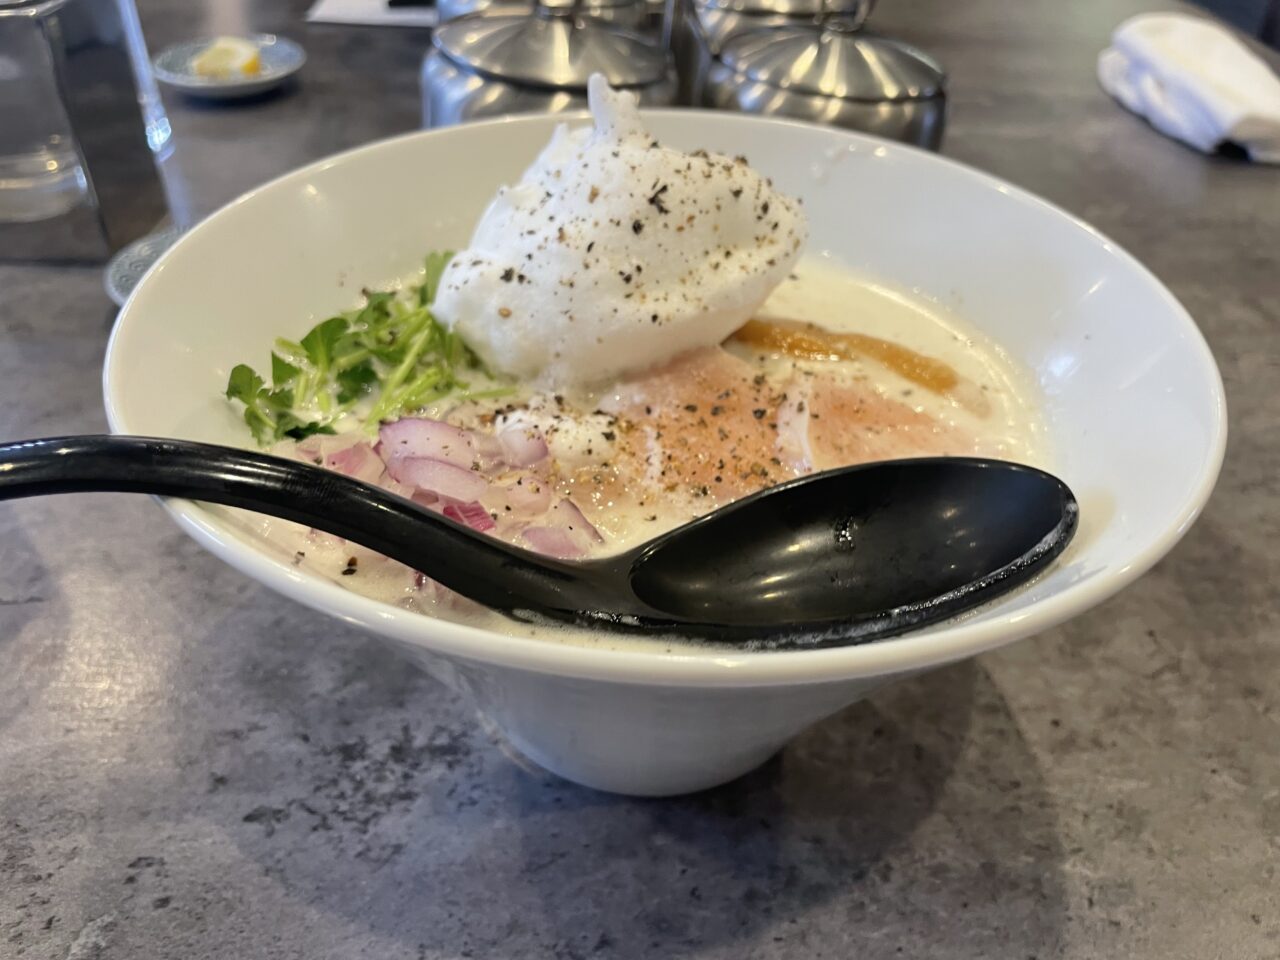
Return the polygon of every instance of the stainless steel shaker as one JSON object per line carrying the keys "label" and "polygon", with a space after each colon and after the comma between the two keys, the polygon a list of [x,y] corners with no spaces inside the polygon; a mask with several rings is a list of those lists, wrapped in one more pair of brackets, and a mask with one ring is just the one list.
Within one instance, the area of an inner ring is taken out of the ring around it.
{"label": "stainless steel shaker", "polygon": [[473,15],[449,22],[436,30],[421,72],[424,126],[437,127],[478,119],[528,112],[558,113],[585,108],[587,82],[592,73],[601,72],[612,86],[633,90],[645,106],[673,104],[676,92],[675,72],[667,52],[655,42],[582,13],[582,0],[575,0],[573,6],[553,6],[541,0],[532,15]]}
{"label": "stainless steel shaker", "polygon": [[[647,26],[651,13],[648,4],[642,0],[584,0],[581,12],[627,30],[643,31]],[[437,0],[436,5],[441,24],[466,16],[477,14],[498,15],[529,15],[535,12],[534,0]]]}
{"label": "stainless steel shaker", "polygon": [[680,103],[702,106],[706,80],[715,59],[725,42],[737,35],[764,27],[811,22],[822,12],[824,0],[669,0],[670,42],[680,79]]}
{"label": "stainless steel shaker", "polygon": [[702,103],[710,107],[804,120],[854,129],[939,150],[945,126],[945,72],[930,56],[905,43],[862,30],[872,0],[866,0],[853,12],[824,11],[815,23],[782,25],[749,30],[726,39],[713,58],[702,86]]}
{"label": "stainless steel shaker", "polygon": [[170,130],[152,76],[133,0],[0,0],[0,259],[43,260],[100,260],[151,230],[167,211],[164,187],[155,159],[169,144]]}

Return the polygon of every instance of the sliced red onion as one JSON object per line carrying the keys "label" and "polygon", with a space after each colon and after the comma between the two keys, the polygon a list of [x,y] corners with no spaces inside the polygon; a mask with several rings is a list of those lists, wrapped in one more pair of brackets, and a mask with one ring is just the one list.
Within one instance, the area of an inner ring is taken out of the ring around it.
{"label": "sliced red onion", "polygon": [[275,451],[311,463],[323,463],[330,456],[366,442],[361,434],[356,432],[339,434],[314,434],[299,441],[283,441]]}
{"label": "sliced red onion", "polygon": [[472,501],[467,503],[457,504],[450,504],[444,507],[443,514],[447,517],[478,531],[482,532],[496,528],[496,523],[482,504],[478,502]]}
{"label": "sliced red onion", "polygon": [[548,447],[545,439],[537,427],[518,425],[505,428],[497,437],[503,452],[503,458],[508,464],[518,467],[529,466],[542,460],[548,456]]}
{"label": "sliced red onion", "polygon": [[526,528],[522,533],[523,539],[533,550],[544,555],[565,559],[580,557],[584,552],[574,541],[566,529],[558,527],[537,526]]}
{"label": "sliced red onion", "polygon": [[414,462],[416,458],[406,457],[394,457],[385,459],[387,473],[391,480],[412,489],[413,485],[408,478],[410,469],[409,464]]}
{"label": "sliced red onion", "polygon": [[412,501],[424,507],[440,512],[443,507],[440,497],[433,493],[421,490],[412,491],[408,496]]}
{"label": "sliced red onion", "polygon": [[430,459],[469,469],[477,459],[473,436],[467,431],[439,421],[422,418],[404,418],[392,423],[383,424],[379,431],[379,454],[389,465],[392,460],[402,458]]}
{"label": "sliced red onion", "polygon": [[503,448],[497,437],[487,433],[472,433],[470,437],[475,451],[481,459],[492,460],[501,460],[503,456]]}
{"label": "sliced red onion", "polygon": [[362,445],[356,445],[342,450],[324,455],[322,465],[326,468],[341,473],[351,475],[356,472],[364,461],[367,455],[372,455],[372,450]]}
{"label": "sliced red onion", "polygon": [[323,459],[320,448],[319,437],[314,435],[299,442],[292,443],[290,453],[299,459],[313,463],[318,459]]}
{"label": "sliced red onion", "polygon": [[489,433],[473,433],[476,452],[476,462],[481,472],[490,477],[497,477],[510,470],[509,464],[505,461],[503,449],[495,436]]}
{"label": "sliced red onion", "polygon": [[[404,484],[402,484],[391,478],[389,474],[385,474],[377,481],[379,486],[391,493],[407,499],[413,499],[415,495],[414,488]],[[434,495],[431,495],[434,500]]]}
{"label": "sliced red onion", "polygon": [[322,455],[328,455],[359,444],[367,442],[363,434],[356,432],[347,432],[335,434],[315,434],[306,439],[318,442],[319,448]]}
{"label": "sliced red onion", "polygon": [[487,480],[474,471],[435,459],[408,457],[393,458],[387,462],[387,469],[393,479],[398,482],[454,500],[466,502],[478,499],[488,487]]}
{"label": "sliced red onion", "polygon": [[584,533],[592,540],[598,543],[604,543],[604,538],[596,528],[592,525],[579,508],[572,500],[566,498],[560,500],[558,504],[552,508],[557,521],[572,530],[578,530]]}
{"label": "sliced red onion", "polygon": [[367,442],[360,441],[356,444],[326,455],[322,464],[327,468],[366,482],[373,483],[377,482],[384,472],[384,464]]}

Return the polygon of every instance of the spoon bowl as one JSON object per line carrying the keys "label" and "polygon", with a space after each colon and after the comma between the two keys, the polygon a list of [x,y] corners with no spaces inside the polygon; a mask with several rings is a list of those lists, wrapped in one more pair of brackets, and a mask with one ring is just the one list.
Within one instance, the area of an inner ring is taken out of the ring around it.
{"label": "spoon bowl", "polygon": [[802,477],[733,503],[632,551],[630,583],[638,599],[681,620],[722,625],[728,634],[738,627],[793,633],[797,644],[814,646],[799,633],[827,633],[840,642],[886,636],[958,613],[997,596],[1033,576],[1066,548],[1075,530],[1078,512],[1074,497],[1062,481],[1037,469],[998,461],[967,458],[923,458],[864,464]]}
{"label": "spoon bowl", "polygon": [[867,464],[802,477],[744,498],[625,552],[576,563],[552,559],[482,534],[381,488],[309,464],[236,448],[176,440],[121,436],[82,436],[25,441],[0,447],[0,499],[90,491],[147,493],[221,503],[304,523],[367,547],[419,570],[455,592],[520,620],[545,619],[628,631],[659,632],[719,642],[788,648],[842,645],[890,636],[970,610],[1028,580],[1063,552],[1074,532],[1079,511],[1063,481],[1033,468],[998,461],[962,458],[927,458]]}

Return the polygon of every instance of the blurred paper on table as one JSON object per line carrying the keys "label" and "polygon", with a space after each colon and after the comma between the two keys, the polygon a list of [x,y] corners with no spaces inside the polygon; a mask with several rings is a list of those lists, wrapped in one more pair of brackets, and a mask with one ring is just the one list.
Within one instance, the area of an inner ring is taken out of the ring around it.
{"label": "blurred paper on table", "polygon": [[1098,78],[1104,89],[1131,110],[1144,117],[1157,129],[1204,152],[1213,152],[1225,143],[1236,143],[1256,162],[1280,163],[1280,80],[1261,59],[1223,27],[1202,18],[1173,14],[1147,14],[1127,20],[1114,33],[1111,46],[1098,57]]}
{"label": "blurred paper on table", "polygon": [[317,0],[305,16],[308,22],[360,25],[427,27],[436,25],[438,15],[434,6],[391,6],[384,0]]}

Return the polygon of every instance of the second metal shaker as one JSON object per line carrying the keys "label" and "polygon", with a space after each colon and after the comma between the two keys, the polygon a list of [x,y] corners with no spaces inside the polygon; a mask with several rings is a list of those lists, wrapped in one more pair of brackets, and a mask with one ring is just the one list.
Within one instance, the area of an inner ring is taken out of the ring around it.
{"label": "second metal shaker", "polygon": [[558,113],[585,108],[587,82],[592,73],[601,72],[613,87],[634,90],[643,105],[668,105],[675,101],[677,79],[668,54],[656,43],[581,13],[581,0],[570,7],[557,7],[541,1],[533,15],[474,15],[455,20],[437,28],[421,72],[424,126],[435,127],[516,113],[535,112]]}

